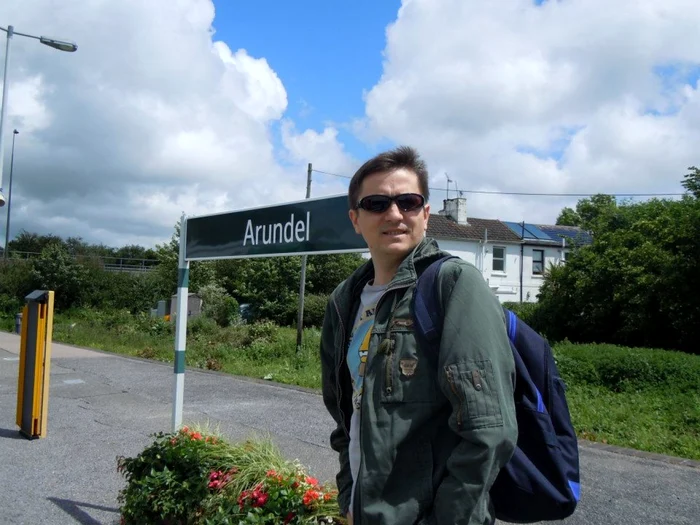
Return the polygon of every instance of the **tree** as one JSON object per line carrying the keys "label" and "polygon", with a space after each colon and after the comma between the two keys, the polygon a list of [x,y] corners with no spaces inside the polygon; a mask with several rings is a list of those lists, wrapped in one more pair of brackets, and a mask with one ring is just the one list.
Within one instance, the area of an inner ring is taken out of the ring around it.
{"label": "tree", "polygon": [[579,204],[594,232],[593,244],[577,249],[563,266],[547,275],[539,296],[538,328],[553,340],[565,337],[578,342],[607,342],[627,345],[672,348],[698,352],[697,342],[700,337],[700,273],[696,271],[700,255],[700,200],[686,195],[682,200],[652,200],[640,203],[613,204],[609,199],[587,199]]}
{"label": "tree", "polygon": [[579,201],[576,207],[576,212],[580,218],[580,226],[585,229],[594,233],[600,229],[604,229],[610,226],[612,222],[616,219],[617,203],[614,196],[605,194],[598,194]]}
{"label": "tree", "polygon": [[689,172],[684,177],[684,179],[681,183],[684,188],[693,195],[696,199],[700,199],[700,169],[694,166],[688,168]]}
{"label": "tree", "polygon": [[33,276],[38,288],[55,291],[56,308],[60,310],[80,305],[84,295],[88,290],[86,283],[86,269],[75,261],[68,253],[65,247],[61,244],[51,243],[43,249],[40,256],[34,260]]}
{"label": "tree", "polygon": [[[180,227],[179,223],[175,225],[175,230],[169,242],[156,246],[155,251],[155,257],[158,263],[154,271],[158,277],[159,285],[158,287],[159,293],[165,299],[176,293],[178,282],[179,249]],[[190,263],[189,284],[189,292],[196,292],[203,286],[214,283],[216,279],[214,263],[205,261],[195,261]]]}
{"label": "tree", "polygon": [[556,225],[567,226],[580,226],[581,222],[581,218],[577,212],[573,209],[569,207],[564,207],[556,220]]}

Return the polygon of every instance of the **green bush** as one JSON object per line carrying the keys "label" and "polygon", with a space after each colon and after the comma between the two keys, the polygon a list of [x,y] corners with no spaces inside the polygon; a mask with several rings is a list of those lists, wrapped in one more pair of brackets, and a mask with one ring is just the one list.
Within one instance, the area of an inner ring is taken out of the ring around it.
{"label": "green bush", "polygon": [[247,344],[249,345],[256,341],[270,341],[276,337],[278,330],[278,326],[274,323],[270,321],[259,321],[248,326],[248,339]]}
{"label": "green bush", "polygon": [[559,371],[567,382],[605,387],[613,392],[651,390],[661,390],[685,393],[692,392],[700,392],[700,357],[675,351],[641,348],[630,348],[611,345],[593,345],[562,343],[555,346]]}
{"label": "green bush", "polygon": [[220,329],[216,321],[212,318],[201,315],[190,319],[188,319],[187,325],[188,333],[194,336],[205,335],[213,335],[220,331]]}
{"label": "green bush", "polygon": [[11,259],[7,261],[0,261],[0,311],[12,315],[20,311],[24,303],[24,298],[31,292],[38,287],[33,270],[33,266],[31,261]]}
{"label": "green bush", "polygon": [[326,308],[328,301],[328,296],[325,295],[309,294],[304,297],[304,305],[303,322],[304,326],[309,327],[313,326],[318,327],[322,326]]}
{"label": "green bush", "polygon": [[535,329],[536,329],[537,321],[538,303],[522,302],[524,303],[514,302],[507,302],[502,305],[514,312],[521,320]]}
{"label": "green bush", "polygon": [[226,292],[225,288],[216,284],[208,284],[201,287],[198,293],[202,299],[202,314],[206,317],[213,319],[218,325],[223,327],[228,326],[234,322],[238,316],[239,305],[237,301]]}

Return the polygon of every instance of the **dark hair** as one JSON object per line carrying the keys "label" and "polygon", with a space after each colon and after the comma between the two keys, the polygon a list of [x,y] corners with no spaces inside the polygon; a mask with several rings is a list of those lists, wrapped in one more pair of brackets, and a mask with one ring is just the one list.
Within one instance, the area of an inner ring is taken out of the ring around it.
{"label": "dark hair", "polygon": [[428,172],[426,164],[414,148],[407,146],[400,146],[395,149],[381,153],[367,161],[359,168],[353,176],[349,184],[348,197],[350,209],[356,208],[363,180],[368,176],[376,173],[389,172],[404,168],[414,172],[418,178],[420,190],[426,201],[429,199],[428,176]]}

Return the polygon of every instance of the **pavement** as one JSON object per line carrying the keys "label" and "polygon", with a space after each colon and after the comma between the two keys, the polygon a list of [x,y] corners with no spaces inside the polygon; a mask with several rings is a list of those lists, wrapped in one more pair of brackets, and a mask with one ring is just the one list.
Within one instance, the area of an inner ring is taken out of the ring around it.
{"label": "pavement", "polygon": [[[136,456],[152,439],[153,433],[170,430],[172,411],[173,365],[53,343],[51,364],[48,433],[44,439],[27,440],[19,434],[15,421],[17,395],[19,336],[0,331],[0,524],[114,524],[119,522],[117,495],[125,481],[116,471],[117,456]],[[269,435],[289,459],[299,459],[313,475],[324,481],[333,481],[338,461],[327,441],[333,425],[317,392],[213,372],[188,369],[185,375],[184,422],[215,425],[231,442],[257,435]],[[634,525],[647,524],[696,525],[700,522],[700,463],[581,442],[582,502],[573,517],[562,523],[569,525]]]}

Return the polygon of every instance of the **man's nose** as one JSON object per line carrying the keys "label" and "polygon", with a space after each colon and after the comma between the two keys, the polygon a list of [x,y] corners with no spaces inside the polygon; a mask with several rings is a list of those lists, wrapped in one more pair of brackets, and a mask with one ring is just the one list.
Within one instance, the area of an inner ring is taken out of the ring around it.
{"label": "man's nose", "polygon": [[395,201],[391,201],[389,208],[385,211],[385,218],[390,219],[399,219],[403,216],[401,211],[398,206],[398,205]]}

